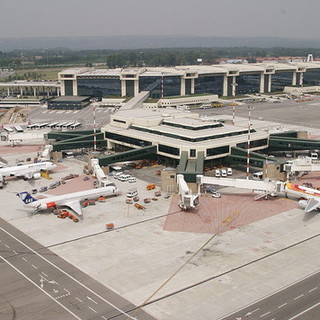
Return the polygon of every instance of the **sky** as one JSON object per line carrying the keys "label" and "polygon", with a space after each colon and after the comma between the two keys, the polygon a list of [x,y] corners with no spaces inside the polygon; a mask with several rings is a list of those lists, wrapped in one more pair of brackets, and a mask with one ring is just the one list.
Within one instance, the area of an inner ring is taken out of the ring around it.
{"label": "sky", "polygon": [[320,1],[316,0],[1,0],[0,13],[0,38],[15,38],[77,36],[107,36],[140,35],[182,35],[224,37],[259,37],[300,38],[319,39],[319,23]]}

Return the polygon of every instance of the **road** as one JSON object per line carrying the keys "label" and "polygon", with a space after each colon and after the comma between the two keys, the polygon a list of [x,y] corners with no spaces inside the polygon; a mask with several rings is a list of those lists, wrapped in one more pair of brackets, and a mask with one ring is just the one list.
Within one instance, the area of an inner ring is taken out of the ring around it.
{"label": "road", "polygon": [[[320,115],[320,102],[318,97],[315,97],[313,101],[297,102],[293,100],[286,100],[280,103],[264,102],[259,102],[241,105],[237,106],[235,109],[235,115],[245,118],[248,118],[248,111],[247,106],[251,105],[255,107],[251,112],[252,119],[257,119],[261,120],[279,122],[285,125],[290,125],[305,126],[311,129],[312,128],[319,129],[320,127],[318,119]],[[220,108],[204,109],[197,108],[193,110],[201,115],[233,115],[233,110],[232,106],[225,106]]]}
{"label": "road", "polygon": [[71,265],[3,220],[0,218],[0,261],[1,265],[0,308],[0,320],[19,319],[101,319],[154,319],[130,303]]}
{"label": "road", "polygon": [[307,278],[268,297],[226,317],[222,318],[224,320],[242,319],[253,320],[259,319],[260,320],[314,320],[319,318],[320,310],[320,272],[319,272]]}

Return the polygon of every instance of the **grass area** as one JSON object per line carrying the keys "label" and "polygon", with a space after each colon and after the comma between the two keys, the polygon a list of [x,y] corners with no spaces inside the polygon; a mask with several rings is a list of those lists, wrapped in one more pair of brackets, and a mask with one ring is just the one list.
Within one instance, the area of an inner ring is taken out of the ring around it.
{"label": "grass area", "polygon": [[15,70],[11,77],[6,78],[2,78],[0,81],[5,82],[7,82],[11,80],[58,80],[58,73],[64,69],[66,68],[64,67],[52,67],[50,68],[37,68],[29,69],[31,68],[23,69],[19,69]]}
{"label": "grass area", "polygon": [[193,97],[202,96],[215,95],[213,94],[207,93],[204,93],[200,94],[194,94],[190,95],[178,96],[169,96],[162,98],[165,99],[171,99],[184,98]]}

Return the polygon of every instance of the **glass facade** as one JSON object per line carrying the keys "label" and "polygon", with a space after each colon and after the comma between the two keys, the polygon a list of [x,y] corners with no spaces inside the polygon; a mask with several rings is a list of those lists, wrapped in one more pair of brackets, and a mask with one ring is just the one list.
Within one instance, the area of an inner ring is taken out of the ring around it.
{"label": "glass facade", "polygon": [[150,90],[151,90],[151,94],[150,97],[153,98],[160,98],[162,95],[162,89],[163,91],[163,96],[176,96],[180,95],[181,80],[180,76],[164,76],[163,78],[160,76],[152,76],[148,77],[144,76],[140,76],[139,79],[139,91]]}
{"label": "glass facade", "polygon": [[199,78],[195,79],[195,94],[200,94],[204,93],[222,95],[223,93],[223,76],[200,76],[199,74]]}
{"label": "glass facade", "polygon": [[66,80],[64,81],[65,87],[65,95],[68,96],[72,96],[73,94],[73,81],[71,80]]}
{"label": "glass facade", "polygon": [[152,143],[151,142],[126,136],[110,132],[105,132],[105,138],[110,139],[116,140],[117,141],[135,145],[138,146],[143,147],[152,145]]}
{"label": "glass facade", "polygon": [[214,128],[223,127],[223,124],[219,123],[214,124],[210,124],[201,126],[190,126],[177,123],[167,122],[168,121],[163,121],[162,125],[165,125],[174,127],[179,128],[196,131],[201,130],[209,129]]}
{"label": "glass facade", "polygon": [[215,156],[217,155],[229,153],[229,146],[223,146],[219,147],[213,148],[208,148],[206,152],[206,155],[209,156]]}
{"label": "glass facade", "polygon": [[179,156],[179,154],[180,152],[178,148],[170,147],[165,145],[159,144],[158,149],[159,152],[161,152],[173,155]]}
{"label": "glass facade", "polygon": [[311,85],[309,86],[318,85],[316,86],[320,85],[320,69],[316,70],[310,70],[304,73],[303,78],[303,84],[306,85]]}
{"label": "glass facade", "polygon": [[271,91],[283,91],[284,87],[287,86],[291,86],[292,84],[293,72],[276,72],[276,73],[272,75],[272,86]]}
{"label": "glass facade", "polygon": [[78,78],[78,96],[85,96],[104,97],[112,95],[119,96],[121,95],[121,83],[119,78]]}
{"label": "glass facade", "polygon": [[[243,135],[248,134],[248,130],[237,131],[214,135],[207,135],[194,138],[188,137],[184,135],[176,134],[149,128],[134,126],[136,125],[133,125],[129,128],[139,131],[146,132],[152,134],[163,136],[171,138],[178,139],[190,142],[196,142],[205,141],[213,139],[219,139],[227,137]],[[257,131],[253,129],[249,132],[253,133]]]}
{"label": "glass facade", "polygon": [[[250,141],[250,149],[253,148],[264,146],[267,146],[268,144],[268,139],[259,139],[261,140],[256,140]],[[246,143],[248,142],[242,142],[244,143],[240,143],[236,145],[236,146],[240,148],[247,149],[248,144]]]}
{"label": "glass facade", "polygon": [[254,93],[259,93],[260,89],[260,74],[241,74],[243,75],[239,75],[236,79],[237,86],[236,87],[236,92],[237,94]]}

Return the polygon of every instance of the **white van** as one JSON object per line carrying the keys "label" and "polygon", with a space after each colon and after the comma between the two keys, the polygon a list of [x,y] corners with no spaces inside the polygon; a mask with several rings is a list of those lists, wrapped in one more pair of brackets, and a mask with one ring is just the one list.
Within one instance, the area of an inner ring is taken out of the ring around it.
{"label": "white van", "polygon": [[227,177],[227,170],[223,169],[221,171],[221,177]]}
{"label": "white van", "polygon": [[136,189],[130,189],[127,193],[127,198],[133,198],[138,195],[138,193]]}
{"label": "white van", "polygon": [[221,175],[220,171],[221,170],[217,169],[215,171],[215,177],[220,177]]}
{"label": "white van", "polygon": [[119,176],[118,179],[118,180],[122,182],[127,181],[131,178],[131,175],[123,174]]}
{"label": "white van", "polygon": [[233,171],[232,172],[232,168],[228,167],[230,168],[227,168],[227,175],[232,175]]}
{"label": "white van", "polygon": [[253,173],[252,178],[254,180],[262,180],[263,178],[263,171],[259,171],[261,172],[257,172]]}

